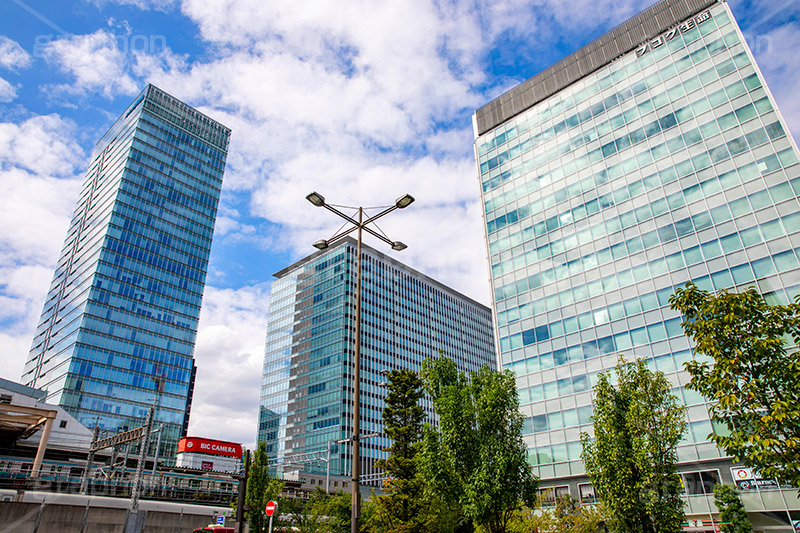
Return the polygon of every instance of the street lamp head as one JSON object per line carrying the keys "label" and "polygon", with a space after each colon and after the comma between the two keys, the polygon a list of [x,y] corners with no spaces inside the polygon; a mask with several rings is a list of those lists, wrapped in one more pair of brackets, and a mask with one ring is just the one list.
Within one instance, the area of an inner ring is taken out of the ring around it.
{"label": "street lamp head", "polygon": [[392,249],[396,251],[402,251],[406,249],[407,245],[399,241],[396,241],[392,243]]}
{"label": "street lamp head", "polygon": [[396,200],[395,205],[398,209],[402,209],[408,206],[416,200],[409,194],[405,194]]}
{"label": "street lamp head", "polygon": [[316,249],[323,250],[327,248],[329,244],[328,241],[323,239],[323,240],[316,241],[313,245]]}
{"label": "street lamp head", "polygon": [[306,199],[315,206],[320,207],[325,206],[325,200],[323,196],[316,192],[313,192],[306,196]]}

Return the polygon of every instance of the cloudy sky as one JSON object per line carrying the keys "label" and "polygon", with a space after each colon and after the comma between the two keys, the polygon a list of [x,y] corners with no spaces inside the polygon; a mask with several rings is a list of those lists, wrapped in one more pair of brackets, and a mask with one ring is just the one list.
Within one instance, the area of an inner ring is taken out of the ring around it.
{"label": "cloudy sky", "polygon": [[[255,439],[261,365],[271,274],[313,251],[309,243],[330,235],[338,225],[333,216],[306,203],[303,196],[315,189],[335,204],[382,205],[408,191],[418,199],[412,207],[387,218],[382,227],[390,237],[410,244],[400,259],[488,305],[489,290],[470,117],[473,110],[651,4],[652,0],[384,0],[283,0],[0,0],[0,361],[2,377],[18,381],[93,144],[149,81],[233,129],[196,350],[199,370],[190,433],[252,444]],[[800,4],[795,0],[730,1],[795,137],[800,131]]]}

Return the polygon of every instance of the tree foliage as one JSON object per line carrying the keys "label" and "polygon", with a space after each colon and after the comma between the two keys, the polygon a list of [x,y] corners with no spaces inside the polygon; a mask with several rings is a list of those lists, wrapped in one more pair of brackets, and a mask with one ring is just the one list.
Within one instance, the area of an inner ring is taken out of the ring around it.
{"label": "tree foliage", "polygon": [[419,474],[417,457],[421,438],[425,413],[419,402],[423,396],[422,381],[418,374],[410,370],[392,370],[388,375],[388,390],[385,407],[382,412],[385,433],[392,439],[392,445],[383,450],[389,452],[388,459],[377,461],[377,466],[383,469],[387,477],[384,487],[384,495],[377,497],[377,502],[380,507],[379,515],[383,517],[388,527],[386,531],[394,533],[412,533],[428,531],[426,524],[426,514],[427,500],[423,497],[424,484]]}
{"label": "tree foliage", "polygon": [[689,283],[685,288],[678,289],[670,301],[672,308],[680,311],[686,319],[683,325],[686,335],[692,337],[695,344],[696,359],[687,363],[686,368],[692,378],[687,386],[715,402],[711,407],[712,420],[728,429],[710,436],[716,444],[737,460],[757,469],[764,477],[777,478],[800,489],[800,352],[795,348],[800,340],[800,303],[785,305],[771,305],[753,288],[741,293],[720,292],[712,295]]}
{"label": "tree foliage", "polygon": [[522,438],[523,417],[519,409],[519,400],[513,375],[510,371],[498,373],[486,366],[479,371],[468,375],[458,371],[454,362],[446,357],[435,360],[426,360],[423,365],[423,377],[426,391],[430,396],[439,419],[438,428],[426,424],[421,455],[421,473],[429,490],[452,511],[463,513],[460,526],[465,530],[470,530],[470,523],[481,525],[490,533],[505,533],[512,513],[524,504],[530,506],[534,504],[538,483],[527,460],[527,450]]}
{"label": "tree foliage", "polygon": [[680,496],[680,482],[676,469],[677,458],[676,447],[685,431],[684,408],[676,397],[670,393],[670,383],[661,372],[651,372],[642,359],[631,363],[621,358],[615,373],[617,385],[613,386],[610,373],[602,373],[594,390],[594,439],[585,433],[581,434],[586,470],[605,509],[608,520],[607,525],[612,532],[637,533],[663,533],[680,531],[683,518],[683,502]]}
{"label": "tree foliage", "polygon": [[720,520],[722,523],[720,527],[722,533],[750,533],[752,529],[747,513],[736,490],[730,486],[719,483],[714,486],[714,501],[720,512]]}
{"label": "tree foliage", "polygon": [[268,470],[268,459],[265,442],[261,442],[255,451],[252,463],[248,472],[245,504],[250,508],[245,512],[251,533],[261,533],[267,530],[268,519],[265,514],[266,503],[274,499],[279,505],[279,511],[283,507],[279,498],[284,486],[283,482],[270,476]]}
{"label": "tree foliage", "polygon": [[296,531],[300,533],[349,533],[351,528],[350,515],[350,506],[351,496],[341,491],[334,494],[330,494],[318,488],[312,492],[307,500],[303,500],[294,498],[282,500],[279,504],[281,518],[274,525],[274,531]]}
{"label": "tree foliage", "polygon": [[515,512],[514,518],[509,525],[509,533],[529,533],[533,531],[545,531],[549,533],[597,533],[599,526],[602,521],[602,514],[596,506],[581,506],[578,501],[570,496],[566,495],[558,499],[554,508],[542,508],[540,512],[534,512],[529,509],[525,509]]}

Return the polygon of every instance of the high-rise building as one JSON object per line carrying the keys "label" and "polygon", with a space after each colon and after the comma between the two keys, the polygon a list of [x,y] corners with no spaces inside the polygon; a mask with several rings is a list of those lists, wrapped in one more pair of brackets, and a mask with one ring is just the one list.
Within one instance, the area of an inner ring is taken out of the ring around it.
{"label": "high-rise building", "polygon": [[475,149],[480,178],[501,365],[517,373],[531,464],[546,485],[589,501],[593,490],[584,476],[579,433],[591,430],[591,390],[599,373],[615,367],[618,356],[645,358],[675,384],[674,392],[688,405],[687,432],[678,450],[687,495],[707,494],[716,479],[732,483],[730,463],[707,437],[713,430],[705,399],[684,387],[688,377],[682,365],[694,357],[678,313],[669,309],[668,297],[690,280],[703,289],[742,289],[755,285],[770,301],[786,303],[800,292],[800,168],[796,146],[727,3],[714,0],[663,0],[479,109],[474,115]]}
{"label": "high-rise building", "polygon": [[[352,395],[355,324],[355,279],[356,241],[346,238],[331,248],[317,252],[278,272],[272,286],[263,372],[258,440],[266,443],[269,456],[279,463],[295,461],[315,452],[323,458],[331,448],[330,475],[342,476],[351,473],[351,445],[334,442],[352,437]],[[405,369],[419,371],[425,358],[438,356],[440,350],[455,361],[462,371],[475,371],[487,364],[496,369],[491,313],[488,308],[364,244],[362,251],[361,435],[379,434],[361,442],[362,472],[367,480],[378,481],[379,474],[373,466],[375,460],[387,455],[381,450],[390,444],[383,431],[382,414],[386,392],[382,370]],[[311,462],[294,466],[307,473],[326,474],[326,463]],[[425,398],[422,405],[428,414],[432,414],[431,401]]]}
{"label": "high-rise building", "polygon": [[195,374],[193,352],[230,130],[154,86],[149,84],[100,140],[95,147],[21,380],[29,386],[47,390],[47,402],[58,404],[86,426],[117,430],[142,426],[150,406],[157,402],[154,426],[163,425],[161,457],[172,456],[188,424]]}

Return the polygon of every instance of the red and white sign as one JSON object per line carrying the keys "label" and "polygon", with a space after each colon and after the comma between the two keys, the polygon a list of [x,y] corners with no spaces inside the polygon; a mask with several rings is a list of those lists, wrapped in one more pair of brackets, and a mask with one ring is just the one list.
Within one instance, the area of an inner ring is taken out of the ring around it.
{"label": "red and white sign", "polygon": [[182,437],[179,441],[177,453],[182,453],[186,452],[201,453],[241,458],[243,453],[241,444],[230,442],[194,437]]}
{"label": "red and white sign", "polygon": [[201,465],[201,469],[207,471],[213,471],[213,462],[211,461],[202,461]]}
{"label": "red and white sign", "polygon": [[270,500],[266,505],[265,511],[266,511],[267,516],[272,516],[274,513],[277,506],[277,502]]}

